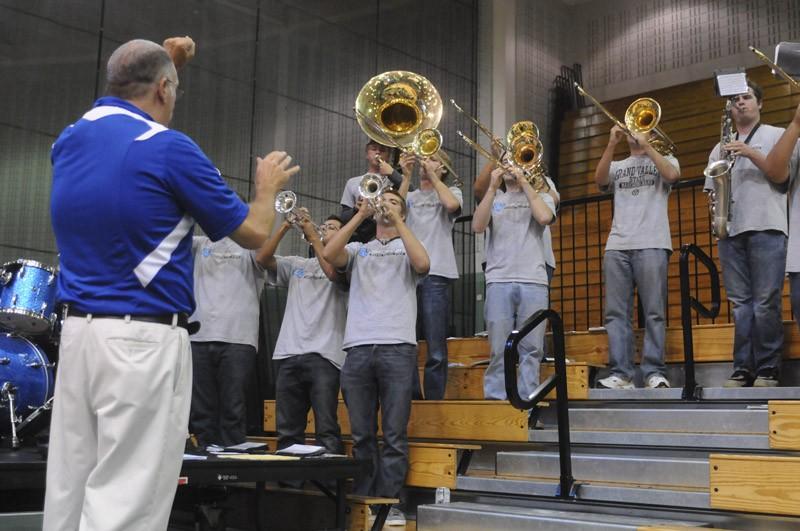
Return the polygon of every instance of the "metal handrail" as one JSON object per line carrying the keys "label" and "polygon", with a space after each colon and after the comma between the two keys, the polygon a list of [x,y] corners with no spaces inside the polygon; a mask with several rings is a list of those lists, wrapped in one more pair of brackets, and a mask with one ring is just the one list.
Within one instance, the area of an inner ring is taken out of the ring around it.
{"label": "metal handrail", "polygon": [[[684,356],[684,385],[682,393],[682,400],[700,400],[702,393],[702,388],[696,383],[693,344],[693,334],[691,310],[693,309],[704,317],[714,319],[719,315],[720,307],[720,287],[718,270],[712,259],[701,249],[694,244],[685,244],[681,246],[679,262],[681,302],[681,320],[683,332]],[[690,294],[689,275],[689,266],[688,262],[690,254],[703,264],[709,272],[711,279],[711,292],[712,300],[710,309]]]}
{"label": "metal handrail", "polygon": [[[566,359],[562,319],[559,314],[550,308],[536,311],[518,330],[513,330],[507,339],[504,352],[504,364],[505,386],[508,399],[512,406],[522,410],[530,410],[555,388],[556,396],[557,421],[560,471],[559,489],[555,496],[565,499],[573,499],[575,495],[575,481],[572,475],[567,386]],[[549,321],[552,331],[555,372],[544,382],[539,385],[527,399],[520,396],[517,380],[517,366],[519,359],[518,347],[521,340],[545,320]]]}

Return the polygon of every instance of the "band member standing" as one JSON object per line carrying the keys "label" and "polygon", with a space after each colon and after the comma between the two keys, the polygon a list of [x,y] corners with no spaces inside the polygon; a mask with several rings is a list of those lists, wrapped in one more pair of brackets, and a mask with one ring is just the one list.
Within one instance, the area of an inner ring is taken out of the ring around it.
{"label": "band member standing", "polygon": [[321,236],[316,230],[305,210],[301,209],[299,225],[315,252],[315,258],[274,256],[279,243],[293,225],[286,220],[258,252],[257,261],[268,271],[270,283],[288,288],[286,308],[273,356],[278,363],[276,382],[276,418],[279,450],[295,444],[304,444],[308,410],[313,408],[317,444],[325,447],[330,453],[344,454],[337,414],[341,367],[346,359],[342,346],[347,310],[347,282],[323,256],[323,247],[343,225],[337,216],[330,216],[320,227]]}
{"label": "band member standing", "polygon": [[[377,237],[367,243],[346,243],[360,224],[374,213],[371,205],[364,200],[354,216],[330,241],[323,250],[324,258],[338,269],[350,275],[351,282],[344,345],[347,355],[341,374],[341,386],[349,414],[354,446],[353,457],[370,459],[374,465],[372,475],[355,479],[353,492],[360,495],[397,497],[404,483],[408,467],[408,446],[407,427],[411,407],[413,375],[417,368],[417,350],[415,329],[417,308],[416,285],[429,271],[430,261],[425,248],[405,224],[406,210],[405,201],[396,191],[388,189],[380,197],[382,211],[377,214]],[[379,454],[377,440],[377,413],[380,409],[384,446]],[[393,508],[386,523],[398,524],[405,521],[402,513]]]}
{"label": "band member standing", "polygon": [[[400,192],[402,196],[407,194],[408,226],[426,248],[430,257],[430,272],[417,286],[418,314],[418,325],[427,344],[427,357],[424,372],[424,398],[430,400],[442,400],[445,395],[448,365],[447,344],[447,329],[450,313],[450,287],[453,281],[458,278],[458,271],[452,239],[452,232],[455,221],[463,205],[463,198],[460,188],[446,185],[448,170],[437,157],[448,157],[440,150],[436,156],[421,161],[420,185],[418,190],[406,193],[410,183],[409,172],[404,171]],[[413,155],[405,154],[401,157],[401,166],[406,169],[410,158],[413,162]],[[415,371],[415,394],[420,397],[418,375]]]}
{"label": "band member standing", "polygon": [[[614,126],[595,172],[595,181],[600,190],[614,194],[614,212],[611,229],[607,241],[603,264],[606,297],[605,314],[605,327],[608,335],[610,376],[597,381],[600,387],[612,389],[629,389],[634,387],[634,343],[632,321],[634,287],[638,288],[638,294],[645,316],[645,334],[641,370],[646,388],[661,388],[670,386],[665,374],[665,322],[668,260],[672,250],[672,244],[668,216],[668,198],[672,185],[680,179],[679,163],[673,156],[660,154],[648,141],[649,134],[626,135],[619,126]],[[631,156],[620,161],[612,161],[615,147],[624,136],[627,140]]]}
{"label": "band member standing", "polygon": [[[774,176],[768,170],[766,157],[783,133],[784,129],[760,123],[760,110],[762,106],[762,89],[749,80],[747,93],[733,97],[732,118],[737,131],[737,139],[724,147],[736,157],[731,173],[732,206],[728,237],[717,241],[724,283],[728,298],[732,303],[735,329],[733,350],[734,370],[724,387],[771,387],[777,385],[783,348],[782,293],[786,263],[788,225],[786,186],[774,184],[786,180],[787,171],[785,167]],[[717,143],[709,157],[709,164],[721,159],[720,147]],[[705,185],[706,190],[713,190],[713,182],[707,178]]]}
{"label": "band member standing", "polygon": [[[168,128],[180,88],[176,67],[194,54],[194,43],[187,38],[166,41],[164,47],[145,40],[131,40],[115,50],[107,63],[107,91],[83,117],[63,131],[52,148],[53,177],[51,217],[60,257],[58,299],[70,307],[62,330],[50,436],[43,527],[46,531],[85,529],[166,529],[176,488],[187,431],[191,381],[191,357],[187,317],[194,309],[190,232],[196,220],[213,241],[228,236],[245,248],[258,248],[267,237],[273,223],[275,194],[299,168],[289,168],[291,158],[277,151],[258,161],[255,179],[256,196],[248,208],[224,182],[216,168],[188,136]],[[178,59],[174,65],[168,50],[176,49]]]}
{"label": "band member standing", "polygon": [[196,435],[201,449],[213,445],[225,447],[245,443],[247,434],[246,395],[247,385],[255,368],[258,342],[260,296],[264,283],[264,270],[255,260],[256,251],[244,249],[228,237],[213,243],[208,237],[199,236],[193,238],[194,277],[196,309],[190,320],[200,322],[202,326],[191,340],[193,376],[192,395],[189,428]]}
{"label": "band member standing", "polygon": [[[369,140],[365,147],[365,152],[367,164],[367,173],[382,175],[387,178],[395,189],[399,188],[402,182],[402,176],[389,163],[394,156],[394,148],[383,145],[374,140]],[[340,202],[342,209],[339,217],[345,224],[354,216],[358,209],[359,193],[359,185],[364,175],[349,178],[346,184]],[[353,236],[353,240],[365,243],[375,237],[376,229],[375,221],[371,219],[366,219],[357,229]]]}
{"label": "band member standing", "polygon": [[[486,399],[506,400],[503,353],[505,341],[512,330],[537,311],[548,307],[548,284],[543,237],[544,227],[556,220],[555,203],[547,192],[536,192],[519,171],[514,175],[507,173],[502,167],[492,170],[488,188],[473,215],[473,230],[477,233],[488,231],[485,247],[486,263],[486,300],[484,313],[492,355],[484,377],[484,395]],[[542,353],[545,327],[543,323],[520,342],[519,387],[521,395],[527,397],[539,385],[539,364]],[[504,182],[505,191],[499,189]]]}

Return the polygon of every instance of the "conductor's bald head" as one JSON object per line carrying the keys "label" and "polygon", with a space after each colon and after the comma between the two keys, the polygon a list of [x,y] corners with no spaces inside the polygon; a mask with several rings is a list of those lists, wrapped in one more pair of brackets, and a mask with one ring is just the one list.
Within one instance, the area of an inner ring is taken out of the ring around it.
{"label": "conductor's bald head", "polygon": [[160,45],[150,41],[138,39],[127,42],[116,49],[109,59],[107,66],[107,94],[129,100],[140,98],[146,94],[158,80],[176,71],[170,57],[164,48]]}
{"label": "conductor's bald head", "polygon": [[167,125],[172,117],[178,84],[177,71],[170,56],[163,46],[147,40],[137,39],[125,43],[114,51],[108,61],[106,79],[106,95],[120,98],[129,101],[151,115],[158,122]]}

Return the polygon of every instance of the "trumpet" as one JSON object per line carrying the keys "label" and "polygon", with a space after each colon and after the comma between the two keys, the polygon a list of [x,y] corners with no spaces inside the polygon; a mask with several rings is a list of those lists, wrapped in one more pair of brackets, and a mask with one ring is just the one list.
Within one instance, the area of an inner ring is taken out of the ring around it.
{"label": "trumpet", "polygon": [[520,121],[513,124],[506,135],[505,142],[494,134],[483,124],[479,120],[462,109],[452,98],[450,102],[458,112],[472,121],[490,140],[491,145],[501,152],[501,156],[496,156],[459,130],[457,134],[478,153],[494,163],[497,167],[502,168],[510,173],[515,169],[521,170],[524,178],[536,191],[546,192],[550,189],[545,178],[546,172],[542,161],[543,153],[543,146],[540,140],[538,127],[531,121]]}
{"label": "trumpet", "polygon": [[625,123],[620,122],[611,112],[576,82],[573,82],[575,89],[586,97],[614,123],[630,136],[636,133],[652,133],[656,136],[648,141],[661,155],[674,155],[677,151],[677,147],[665,132],[658,127],[662,115],[660,106],[656,100],[646,97],[637,99],[628,106],[624,117]]}
{"label": "trumpet", "polygon": [[386,210],[381,200],[381,195],[386,189],[390,187],[390,184],[386,178],[378,174],[368,173],[362,177],[358,187],[359,195],[371,205],[380,216],[385,216]]}
{"label": "trumpet", "polygon": [[434,157],[439,160],[453,178],[454,185],[461,187],[463,183],[451,165],[437,154],[443,143],[443,137],[437,128],[442,116],[442,102],[437,90],[427,79],[420,75],[405,71],[388,71],[372,78],[361,89],[356,99],[354,110],[359,125],[368,136],[379,143],[413,154],[420,158]]}
{"label": "trumpet", "polygon": [[[284,215],[286,220],[295,227],[302,231],[300,224],[303,220],[307,220],[307,218],[299,213],[298,202],[296,194],[291,191],[283,191],[277,194],[274,204],[275,211]],[[319,227],[308,219],[316,232],[321,236]],[[302,238],[305,239],[305,233]]]}

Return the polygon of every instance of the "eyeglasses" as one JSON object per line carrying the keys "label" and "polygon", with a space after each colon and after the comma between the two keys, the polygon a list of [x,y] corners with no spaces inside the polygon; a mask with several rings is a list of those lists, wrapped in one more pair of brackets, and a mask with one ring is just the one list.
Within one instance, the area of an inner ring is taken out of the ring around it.
{"label": "eyeglasses", "polygon": [[179,87],[178,82],[167,78],[166,81],[167,84],[171,83],[175,85],[175,87],[176,101],[181,99],[185,92],[185,90]]}
{"label": "eyeglasses", "polygon": [[330,232],[333,231],[338,231],[340,227],[338,225],[330,223],[330,224],[326,223],[322,225],[321,224],[320,228]]}

